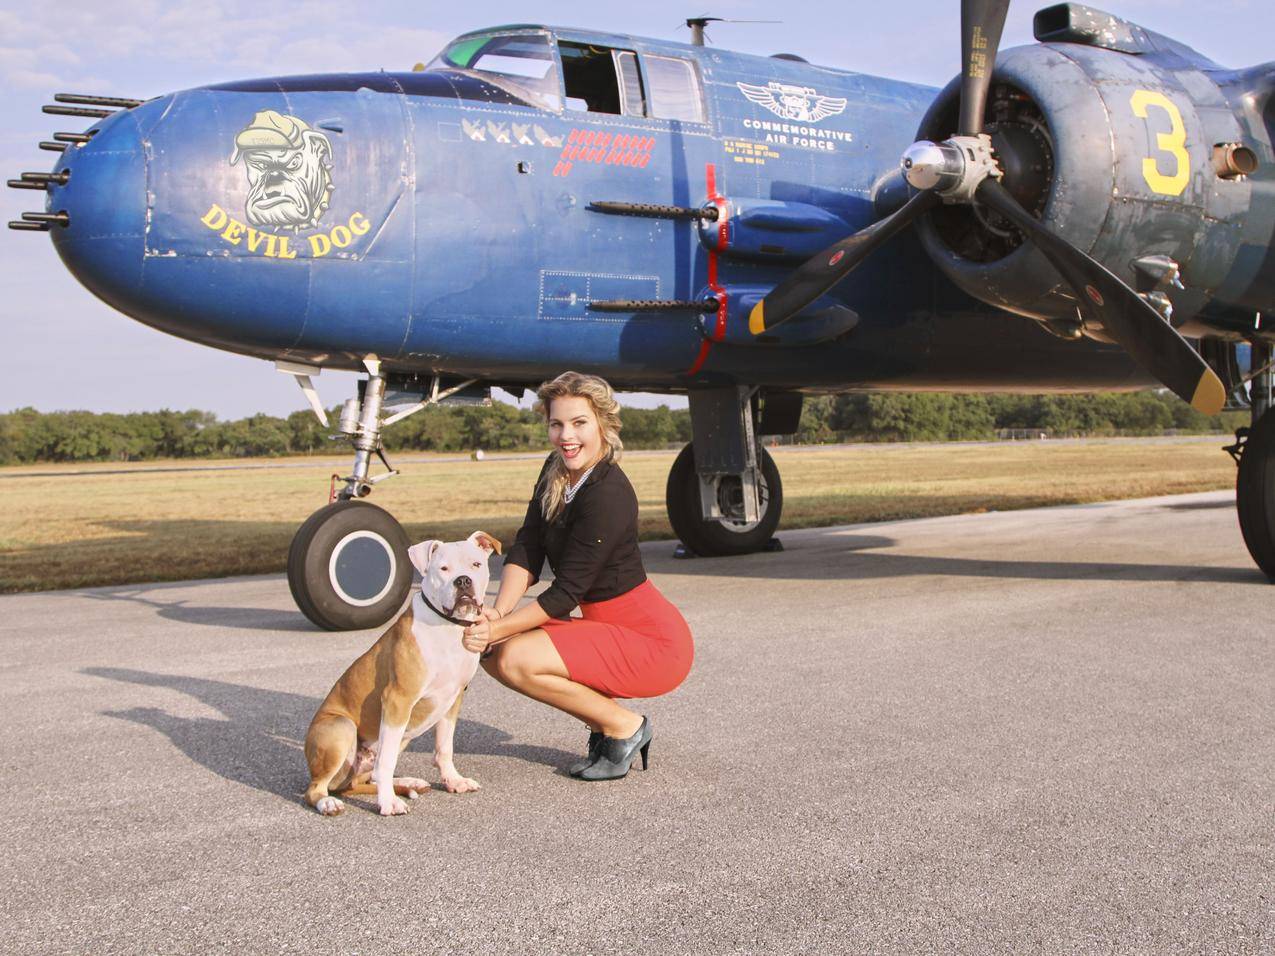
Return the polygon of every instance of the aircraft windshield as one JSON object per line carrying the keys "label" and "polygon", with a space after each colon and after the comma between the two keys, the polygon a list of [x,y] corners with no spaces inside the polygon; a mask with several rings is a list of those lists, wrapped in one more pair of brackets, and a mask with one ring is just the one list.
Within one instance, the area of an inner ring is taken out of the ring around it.
{"label": "aircraft windshield", "polygon": [[537,105],[556,111],[561,109],[558,80],[549,38],[546,34],[518,34],[493,36],[465,37],[454,41],[429,63],[427,69],[458,69],[475,73],[496,84],[528,99]]}

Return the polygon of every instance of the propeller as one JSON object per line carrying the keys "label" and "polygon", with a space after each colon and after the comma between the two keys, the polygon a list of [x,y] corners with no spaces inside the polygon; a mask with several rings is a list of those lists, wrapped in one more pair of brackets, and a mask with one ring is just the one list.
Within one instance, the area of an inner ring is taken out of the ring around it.
{"label": "propeller", "polygon": [[1085,318],[1101,324],[1108,335],[1125,349],[1138,364],[1152,374],[1174,393],[1205,414],[1216,414],[1226,401],[1226,391],[1219,378],[1197,353],[1161,315],[1125,283],[1099,263],[1044,227],[1021,206],[997,180],[988,177],[976,189],[978,198],[1011,221],[1030,237],[1076,293],[1077,304]]}
{"label": "propeller", "polygon": [[962,74],[960,116],[957,133],[963,136],[977,136],[982,133],[987,94],[990,87],[992,71],[1009,5],[1009,0],[963,0],[961,7],[962,35]]}
{"label": "propeller", "polygon": [[1134,291],[1100,263],[1050,231],[1022,207],[1000,181],[1003,175],[983,126],[991,75],[1010,0],[962,0],[962,75],[958,134],[941,143],[916,142],[903,154],[902,165],[907,181],[919,191],[899,210],[809,258],[753,308],[749,318],[750,332],[756,337],[789,320],[845,278],[876,249],[939,203],[982,203],[1013,223],[1031,239],[1072,289],[1081,314],[1090,324],[1098,324],[1146,371],[1205,415],[1219,412],[1227,394],[1218,376],[1163,317]]}
{"label": "propeller", "polygon": [[879,246],[901,231],[920,215],[942,201],[936,192],[925,190],[911,197],[906,204],[887,217],[828,247],[807,260],[754,307],[749,316],[749,331],[756,337],[794,316],[842,280]]}

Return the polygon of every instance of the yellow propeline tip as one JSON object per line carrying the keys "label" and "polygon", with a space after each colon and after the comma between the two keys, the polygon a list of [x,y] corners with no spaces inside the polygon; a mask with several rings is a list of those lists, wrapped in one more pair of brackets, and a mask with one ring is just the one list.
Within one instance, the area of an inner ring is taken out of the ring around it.
{"label": "yellow propeline tip", "polygon": [[1211,369],[1207,369],[1201,377],[1193,394],[1190,405],[1205,415],[1214,415],[1221,411],[1226,399],[1226,391],[1217,375]]}
{"label": "yellow propeline tip", "polygon": [[757,303],[750,312],[749,319],[749,330],[752,335],[756,336],[762,334],[766,329],[764,314],[764,300]]}

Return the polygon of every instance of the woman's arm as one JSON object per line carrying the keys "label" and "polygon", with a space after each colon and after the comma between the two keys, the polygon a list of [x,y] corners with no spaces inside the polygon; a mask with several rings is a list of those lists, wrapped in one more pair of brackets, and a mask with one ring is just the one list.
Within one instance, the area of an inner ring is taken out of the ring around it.
{"label": "woman's arm", "polygon": [[500,618],[506,617],[515,607],[534,581],[532,573],[527,569],[519,565],[511,564],[506,564],[502,572],[500,587],[497,597],[494,603],[494,608]]}
{"label": "woman's arm", "polygon": [[498,643],[513,636],[538,627],[551,618],[536,601],[532,601],[523,607],[490,623],[490,643]]}
{"label": "woman's arm", "polygon": [[[481,654],[492,644],[499,643],[513,636],[538,627],[550,618],[537,601],[533,601],[522,608],[493,618],[486,615],[464,630],[462,642],[465,649]],[[515,603],[526,590],[527,584],[520,575],[510,576],[507,571],[502,577],[500,593],[497,600],[497,610],[508,593],[518,592],[511,600]],[[513,570],[521,571],[529,578],[530,574],[520,567]]]}

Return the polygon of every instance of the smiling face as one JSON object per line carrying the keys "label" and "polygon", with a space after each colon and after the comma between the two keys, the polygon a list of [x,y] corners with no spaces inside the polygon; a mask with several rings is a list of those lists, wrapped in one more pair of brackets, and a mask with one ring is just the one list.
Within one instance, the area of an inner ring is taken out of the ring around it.
{"label": "smiling face", "polygon": [[594,464],[603,454],[602,432],[592,405],[587,398],[576,396],[564,396],[552,400],[547,411],[549,437],[550,441],[558,451],[569,472],[578,473]]}
{"label": "smiling face", "polygon": [[422,595],[445,614],[465,620],[476,620],[481,614],[485,594],[489,581],[488,559],[493,551],[500,553],[500,542],[480,530],[463,541],[446,543],[435,540],[422,542],[408,549],[409,558],[420,573]]}

